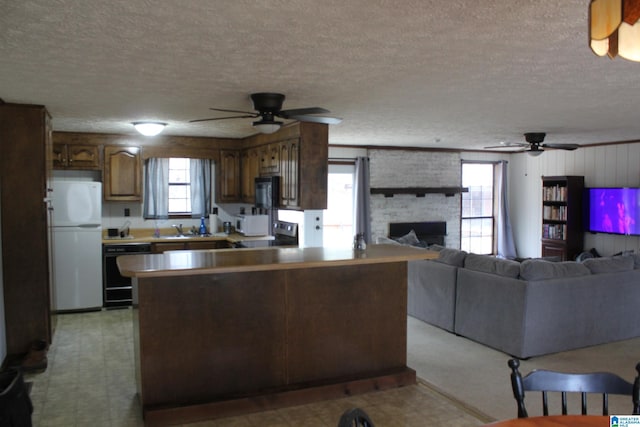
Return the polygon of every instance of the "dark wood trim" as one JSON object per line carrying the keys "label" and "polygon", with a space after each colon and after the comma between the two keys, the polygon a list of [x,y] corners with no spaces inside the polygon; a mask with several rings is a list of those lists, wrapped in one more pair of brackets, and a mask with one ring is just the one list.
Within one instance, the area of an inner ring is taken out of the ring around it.
{"label": "dark wood trim", "polygon": [[413,369],[406,367],[397,371],[364,379],[347,379],[333,383],[313,385],[305,388],[275,391],[261,395],[241,397],[237,399],[176,407],[151,407],[145,408],[144,413],[145,426],[165,426],[195,422],[259,412],[267,409],[271,410],[300,405],[323,400],[342,398],[374,391],[386,390],[416,384],[416,374]]}
{"label": "dark wood trim", "polygon": [[444,194],[445,196],[450,197],[458,193],[468,192],[468,188],[464,187],[386,187],[382,188],[370,188],[370,194],[381,194],[385,197],[392,197],[396,194],[414,194],[418,197],[425,197],[426,194]]}

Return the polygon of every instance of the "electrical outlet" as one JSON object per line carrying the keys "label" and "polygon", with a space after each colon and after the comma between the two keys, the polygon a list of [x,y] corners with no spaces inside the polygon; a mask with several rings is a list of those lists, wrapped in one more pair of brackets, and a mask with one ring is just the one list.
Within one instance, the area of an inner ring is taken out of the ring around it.
{"label": "electrical outlet", "polygon": [[129,217],[130,215],[130,208],[124,208],[124,215],[125,217]]}

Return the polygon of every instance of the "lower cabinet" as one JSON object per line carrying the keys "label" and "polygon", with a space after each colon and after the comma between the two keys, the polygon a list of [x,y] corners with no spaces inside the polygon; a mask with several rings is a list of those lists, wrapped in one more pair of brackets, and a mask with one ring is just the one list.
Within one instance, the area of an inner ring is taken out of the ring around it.
{"label": "lower cabinet", "polygon": [[167,251],[184,250],[206,250],[228,248],[228,243],[224,240],[220,240],[218,241],[209,241],[165,242],[152,243],[151,248],[152,253],[162,253]]}

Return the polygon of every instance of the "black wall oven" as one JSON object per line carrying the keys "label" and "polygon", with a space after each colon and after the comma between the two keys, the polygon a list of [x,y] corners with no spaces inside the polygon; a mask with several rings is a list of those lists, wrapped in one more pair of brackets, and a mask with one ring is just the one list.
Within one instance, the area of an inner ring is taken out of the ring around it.
{"label": "black wall oven", "polygon": [[117,257],[122,255],[147,254],[151,254],[151,244],[147,243],[127,243],[123,244],[103,244],[103,304],[105,308],[118,308],[132,306],[132,291],[131,278],[122,276],[119,271],[116,262]]}

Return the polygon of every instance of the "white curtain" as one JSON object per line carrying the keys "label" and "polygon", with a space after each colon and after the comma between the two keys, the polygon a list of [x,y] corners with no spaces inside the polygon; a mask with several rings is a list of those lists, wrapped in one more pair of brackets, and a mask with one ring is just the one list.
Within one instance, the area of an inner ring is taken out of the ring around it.
{"label": "white curtain", "polygon": [[[145,178],[145,187],[143,207],[143,214],[145,219],[168,219],[169,163],[169,158],[151,158],[147,160]],[[193,218],[199,218],[208,214],[211,210],[211,161],[207,159],[190,159],[191,214]]]}
{"label": "white curtain", "polygon": [[143,209],[143,215],[145,219],[164,219],[168,218],[168,197],[169,175],[169,158],[149,158],[146,163],[145,183]]}
{"label": "white curtain", "polygon": [[366,243],[371,243],[370,187],[369,160],[367,157],[357,157],[355,160],[355,170],[353,196],[354,216],[354,230],[355,234],[364,233],[364,238]]}
{"label": "white curtain", "polygon": [[498,189],[498,210],[496,219],[497,225],[497,252],[499,257],[510,259],[514,259],[517,255],[509,213],[507,176],[507,161],[502,161],[495,165],[496,188]]}
{"label": "white curtain", "polygon": [[211,161],[207,159],[190,159],[190,166],[191,200],[192,218],[198,218],[207,215],[211,210]]}

